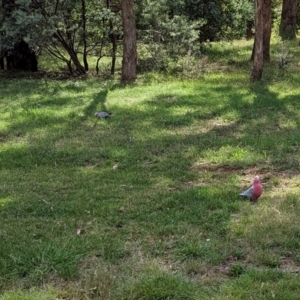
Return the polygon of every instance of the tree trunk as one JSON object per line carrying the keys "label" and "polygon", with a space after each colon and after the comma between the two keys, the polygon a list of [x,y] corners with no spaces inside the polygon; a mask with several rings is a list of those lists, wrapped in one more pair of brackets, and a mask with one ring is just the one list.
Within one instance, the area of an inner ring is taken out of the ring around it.
{"label": "tree trunk", "polygon": [[249,40],[253,38],[254,37],[254,33],[253,33],[252,29],[254,25],[253,21],[248,21],[246,27],[246,39]]}
{"label": "tree trunk", "polygon": [[83,24],[82,25],[83,32],[82,36],[83,42],[83,60],[85,71],[88,71],[89,69],[89,67],[87,57],[87,48],[86,31],[86,25],[87,21],[86,10],[86,2],[85,0],[81,0],[82,8],[82,20]]}
{"label": "tree trunk", "polygon": [[134,82],[136,78],[137,53],[136,44],[136,33],[135,18],[133,10],[133,0],[121,0],[122,21],[123,25],[123,51],[122,70],[122,74],[121,81],[124,83]]}
{"label": "tree trunk", "polygon": [[263,21],[263,1],[259,0],[255,0],[255,42],[253,65],[251,76],[251,80],[254,81],[260,81],[262,77],[263,67],[263,30],[264,26]]}
{"label": "tree trunk", "polygon": [[4,56],[1,56],[0,59],[0,70],[4,70]]}
{"label": "tree trunk", "polygon": [[[262,12],[263,16],[263,60],[269,62],[270,60],[270,43],[271,35],[272,17],[272,13],[271,0],[263,0]],[[254,60],[254,56],[256,44],[254,39],[254,43],[252,51],[251,60],[252,61]]]}
{"label": "tree trunk", "polygon": [[[112,45],[111,59],[111,75],[114,75],[115,73],[116,58],[117,50],[117,35],[114,28],[112,20],[109,20],[109,24],[110,30],[109,37],[111,41]],[[115,13],[119,13],[120,11],[120,9],[119,2],[115,1],[110,2],[110,0],[106,0],[106,5],[108,9]]]}
{"label": "tree trunk", "polygon": [[55,34],[54,32],[54,37],[58,40],[67,52],[69,55],[71,60],[75,66],[77,71],[80,75],[82,75],[86,74],[86,71],[84,67],[79,61],[77,53],[74,48],[73,45],[68,44],[68,43],[64,38],[60,31],[56,30],[58,31]]}
{"label": "tree trunk", "polygon": [[[111,71],[111,75],[114,75],[115,71],[116,60],[117,46],[117,34],[113,31],[112,34],[111,38],[112,44],[112,56]],[[111,26],[111,30],[114,30],[113,29],[112,24]]]}
{"label": "tree trunk", "polygon": [[294,39],[296,38],[297,22],[297,0],[283,0],[281,17],[280,30],[279,34],[283,40],[289,40]]}
{"label": "tree trunk", "polygon": [[269,62],[270,60],[270,47],[271,31],[272,21],[272,17],[271,0],[264,0],[263,3],[263,60]]}

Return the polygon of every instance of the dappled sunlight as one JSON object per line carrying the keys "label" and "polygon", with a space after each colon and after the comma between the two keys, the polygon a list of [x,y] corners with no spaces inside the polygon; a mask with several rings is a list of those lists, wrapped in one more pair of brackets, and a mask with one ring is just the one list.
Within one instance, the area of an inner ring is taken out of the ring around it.
{"label": "dappled sunlight", "polygon": [[281,117],[283,118],[279,118],[278,123],[278,125],[280,129],[291,130],[296,130],[298,126],[299,121],[298,123],[296,120],[285,119],[287,118]]}
{"label": "dappled sunlight", "polygon": [[0,149],[0,155],[1,157],[1,153],[8,153],[9,151],[16,152],[20,151],[29,147],[29,143],[27,139],[21,138],[14,138],[13,140],[7,141],[4,143],[2,145]]}
{"label": "dappled sunlight", "polygon": [[16,199],[16,198],[11,196],[7,197],[1,197],[0,195],[0,209],[4,208],[12,202],[17,200]]}
{"label": "dappled sunlight", "polygon": [[224,146],[217,150],[210,149],[202,152],[202,157],[201,161],[205,163],[214,163],[223,165],[230,164],[242,166],[257,164],[260,161],[265,161],[265,157],[262,153],[258,153],[253,149],[246,148],[237,146],[232,146],[228,145]]}
{"label": "dappled sunlight", "polygon": [[[208,68],[199,81],[185,81],[179,80],[155,82],[144,85],[138,83],[124,87],[112,82],[103,83],[98,80],[50,81],[30,84],[22,81],[17,93],[7,88],[5,99],[0,105],[4,112],[0,127],[1,149],[0,153],[1,173],[0,211],[3,218],[4,245],[0,250],[1,273],[9,277],[36,283],[47,282],[48,275],[70,279],[69,283],[89,298],[94,287],[108,291],[117,288],[126,290],[120,283],[127,285],[142,295],[145,287],[155,288],[163,279],[180,284],[185,288],[185,282],[218,287],[224,282],[234,283],[246,277],[250,268],[285,270],[297,266],[300,231],[298,227],[300,210],[298,196],[300,192],[299,161],[300,127],[298,92],[293,91],[289,80],[279,88],[272,81],[267,84],[250,84],[246,72],[247,64],[239,61],[250,51],[246,41],[238,57],[225,57],[235,65],[216,73]],[[264,191],[258,203],[253,204],[238,195],[241,191],[250,186],[255,175],[260,175]],[[104,110],[113,113],[109,119],[96,119],[93,113]],[[103,282],[110,284],[106,289]]]}
{"label": "dappled sunlight", "polygon": [[0,122],[0,139],[2,139],[1,136],[5,136],[5,135],[8,130],[10,126],[9,118],[7,116],[6,120],[7,119],[6,121],[2,120]]}
{"label": "dappled sunlight", "polygon": [[243,248],[244,254],[247,258],[247,262],[251,264],[258,265],[262,264],[271,267],[279,267],[283,270],[287,271],[292,270],[298,265],[298,258],[291,254],[298,245],[299,233],[298,222],[300,210],[300,205],[298,197],[300,191],[299,180],[299,175],[288,173],[278,173],[275,172],[264,174],[261,178],[264,188],[264,192],[257,204],[254,205],[245,200],[245,206],[239,214],[234,214],[229,223],[229,227],[232,233],[232,237],[239,240],[239,245]]}

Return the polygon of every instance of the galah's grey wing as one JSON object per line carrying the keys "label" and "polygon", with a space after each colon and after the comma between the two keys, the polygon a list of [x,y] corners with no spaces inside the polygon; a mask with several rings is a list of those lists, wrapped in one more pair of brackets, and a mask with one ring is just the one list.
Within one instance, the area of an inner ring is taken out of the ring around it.
{"label": "galah's grey wing", "polygon": [[102,112],[97,112],[95,115],[99,118],[107,118],[111,116],[111,114],[104,111],[100,111]]}
{"label": "galah's grey wing", "polygon": [[254,189],[252,185],[250,188],[243,192],[238,195],[246,197],[250,198],[252,197]]}

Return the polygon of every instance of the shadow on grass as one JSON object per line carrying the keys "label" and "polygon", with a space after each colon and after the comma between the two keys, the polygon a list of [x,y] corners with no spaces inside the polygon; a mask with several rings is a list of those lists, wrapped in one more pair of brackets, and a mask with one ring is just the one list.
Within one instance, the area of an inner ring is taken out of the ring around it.
{"label": "shadow on grass", "polygon": [[[3,195],[15,199],[0,207],[0,214],[5,220],[4,246],[0,249],[1,277],[27,277],[34,282],[42,282],[47,274],[53,272],[67,278],[74,274],[79,259],[90,254],[112,263],[125,259],[134,252],[134,240],[139,239],[141,251],[148,257],[166,257],[174,261],[205,260],[212,264],[219,264],[236,250],[234,245],[224,249],[223,244],[230,236],[229,226],[233,214],[241,212],[245,203],[238,198],[237,178],[250,168],[249,173],[280,169],[287,172],[298,167],[297,148],[300,142],[297,95],[281,99],[267,87],[259,84],[249,85],[241,92],[229,82],[216,83],[208,80],[204,90],[201,83],[196,84],[191,95],[182,95],[175,93],[161,93],[144,102],[130,106],[114,105],[117,117],[110,120],[95,120],[93,115],[96,110],[107,110],[106,105],[108,90],[87,94],[91,98],[76,108],[76,113],[68,112],[65,117],[49,113],[42,114],[43,109],[65,109],[65,105],[76,103],[71,95],[60,95],[65,89],[57,88],[57,101],[48,99],[39,106],[35,106],[35,100],[26,109],[32,113],[11,119],[11,126],[5,130],[4,140],[9,142],[0,154],[2,191]],[[81,236],[75,236],[78,226],[87,232]],[[32,91],[24,87],[24,97],[30,97]],[[33,90],[42,93],[44,87],[37,87]],[[18,144],[18,139],[25,138],[24,144]],[[38,129],[44,129],[42,133],[32,133]],[[61,245],[64,240],[68,241],[67,247]],[[68,258],[68,248],[72,250]],[[11,146],[11,140],[17,145]]]}

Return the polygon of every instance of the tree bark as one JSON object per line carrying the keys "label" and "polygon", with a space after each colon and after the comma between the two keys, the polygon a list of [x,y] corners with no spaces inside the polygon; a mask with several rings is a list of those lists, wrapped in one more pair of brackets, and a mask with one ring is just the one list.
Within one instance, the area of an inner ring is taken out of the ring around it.
{"label": "tree bark", "polygon": [[88,71],[89,69],[89,67],[87,57],[87,48],[86,31],[86,25],[87,21],[86,10],[86,2],[85,0],[81,0],[82,8],[82,27],[83,31],[82,35],[83,43],[83,60],[85,71]]}
{"label": "tree bark", "polygon": [[[115,73],[116,58],[117,50],[117,35],[113,30],[111,38],[112,44],[112,56],[111,71],[111,75],[114,75]],[[112,24],[111,26],[110,25],[112,31],[113,29]],[[112,23],[111,20],[110,23]]]}
{"label": "tree bark", "polygon": [[0,58],[0,70],[4,70],[4,58],[2,55]]}
{"label": "tree bark", "polygon": [[297,0],[283,0],[281,17],[280,30],[280,35],[283,40],[289,40],[294,39],[296,38],[297,22]]}
{"label": "tree bark", "polygon": [[54,37],[58,40],[67,52],[69,55],[71,60],[74,64],[78,73],[81,75],[87,74],[86,73],[86,71],[84,67],[80,62],[78,58],[77,53],[74,48],[72,44],[67,42],[60,31],[56,30],[58,31],[55,33],[54,32]]}
{"label": "tree bark", "polygon": [[[270,41],[271,37],[272,17],[272,13],[271,0],[263,0],[262,12],[263,16],[263,60],[269,62],[270,60]],[[251,60],[252,61],[254,60],[254,56],[256,44],[254,39],[254,43],[252,51]]]}
{"label": "tree bark", "polygon": [[[115,31],[114,26],[112,20],[109,20],[109,25],[110,31],[109,35],[111,42],[112,46],[111,57],[111,75],[114,75],[115,73],[116,58],[117,50],[117,34]],[[113,1],[110,4],[110,0],[106,0],[106,5],[108,9],[115,13],[119,13],[120,11],[120,9],[119,2]]]}
{"label": "tree bark", "polygon": [[255,0],[255,41],[253,65],[251,76],[251,80],[254,81],[260,81],[262,77],[263,67],[263,30],[264,26],[263,21],[263,1],[261,0]]}
{"label": "tree bark", "polygon": [[136,33],[135,18],[133,10],[133,0],[121,0],[122,21],[123,25],[123,51],[122,70],[121,82],[126,83],[134,82],[136,78],[137,53],[136,44]]}
{"label": "tree bark", "polygon": [[248,21],[246,27],[246,39],[249,40],[253,38],[254,36],[254,32],[253,34],[252,28],[254,24],[254,22],[252,21]]}
{"label": "tree bark", "polygon": [[263,0],[263,60],[269,62],[270,60],[270,47],[271,31],[272,21],[272,17],[271,0]]}

